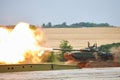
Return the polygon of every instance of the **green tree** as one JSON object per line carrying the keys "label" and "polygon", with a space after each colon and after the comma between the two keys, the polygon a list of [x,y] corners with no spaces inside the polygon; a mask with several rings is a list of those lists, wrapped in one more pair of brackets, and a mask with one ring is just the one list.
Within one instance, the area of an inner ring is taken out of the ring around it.
{"label": "green tree", "polygon": [[67,23],[65,22],[64,21],[61,25],[61,27],[67,27]]}
{"label": "green tree", "polygon": [[60,56],[61,60],[60,58],[61,61],[65,61],[64,57],[64,53],[68,52],[72,52],[70,51],[74,48],[69,44],[69,41],[65,40],[61,41],[61,42],[59,46],[60,50],[61,48]]}
{"label": "green tree", "polygon": [[55,62],[56,60],[55,55],[56,54],[52,51],[48,60],[46,61],[49,62]]}
{"label": "green tree", "polygon": [[101,45],[99,48],[101,51],[110,52],[110,50],[113,46],[114,47],[116,48],[120,46],[120,43],[111,43],[113,44],[109,44]]}
{"label": "green tree", "polygon": [[43,23],[42,26],[44,28],[47,26]]}
{"label": "green tree", "polygon": [[50,21],[47,26],[50,27],[52,27],[52,23]]}

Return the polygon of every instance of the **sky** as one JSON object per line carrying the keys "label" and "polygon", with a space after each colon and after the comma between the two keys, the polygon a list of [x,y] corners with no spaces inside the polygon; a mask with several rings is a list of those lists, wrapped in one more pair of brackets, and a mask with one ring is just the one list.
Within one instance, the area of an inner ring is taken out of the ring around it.
{"label": "sky", "polygon": [[120,26],[120,0],[0,0],[0,25],[11,25],[16,24],[20,22],[26,22],[35,25],[42,25],[43,23],[48,24],[46,23],[50,22],[53,24],[60,24],[64,22],[65,22],[68,24],[83,22],[103,23],[109,23],[110,25],[119,26]]}

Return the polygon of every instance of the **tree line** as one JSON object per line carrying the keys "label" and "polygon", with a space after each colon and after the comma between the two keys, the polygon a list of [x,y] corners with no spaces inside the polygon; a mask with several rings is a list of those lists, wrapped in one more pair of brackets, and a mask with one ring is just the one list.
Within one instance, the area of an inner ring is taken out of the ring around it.
{"label": "tree line", "polygon": [[116,48],[120,47],[120,43],[119,42],[117,43],[108,44],[102,45],[100,46],[99,49],[105,52],[110,52],[110,49],[114,47],[115,48]]}
{"label": "tree line", "polygon": [[64,22],[60,24],[56,24],[54,25],[50,22],[46,23],[48,24],[43,23],[42,26],[44,28],[76,28],[89,27],[112,27],[110,24],[106,23],[98,23],[84,22],[74,23],[69,25],[65,22]]}

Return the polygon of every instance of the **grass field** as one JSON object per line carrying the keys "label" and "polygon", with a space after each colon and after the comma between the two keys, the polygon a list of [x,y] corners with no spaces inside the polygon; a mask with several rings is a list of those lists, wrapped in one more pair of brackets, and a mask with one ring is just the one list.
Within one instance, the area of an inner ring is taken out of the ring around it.
{"label": "grass field", "polygon": [[45,28],[43,29],[45,36],[46,40],[46,44],[48,47],[57,48],[59,47],[60,41],[64,40],[68,40],[73,47],[76,48],[82,48],[87,47],[87,44],[88,40],[91,44],[91,45],[95,43],[99,44],[97,45],[99,46],[103,44],[107,44],[112,43],[120,42],[120,28]]}

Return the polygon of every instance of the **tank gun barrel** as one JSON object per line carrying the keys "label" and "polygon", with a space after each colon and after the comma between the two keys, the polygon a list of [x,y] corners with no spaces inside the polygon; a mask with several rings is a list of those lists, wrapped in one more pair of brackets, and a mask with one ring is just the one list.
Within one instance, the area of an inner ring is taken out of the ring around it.
{"label": "tank gun barrel", "polygon": [[41,47],[40,50],[44,50],[53,51],[82,51],[79,49],[66,49],[54,48],[49,48]]}

